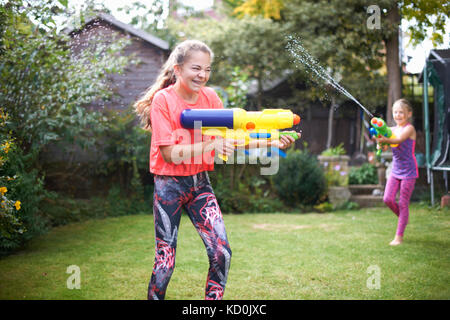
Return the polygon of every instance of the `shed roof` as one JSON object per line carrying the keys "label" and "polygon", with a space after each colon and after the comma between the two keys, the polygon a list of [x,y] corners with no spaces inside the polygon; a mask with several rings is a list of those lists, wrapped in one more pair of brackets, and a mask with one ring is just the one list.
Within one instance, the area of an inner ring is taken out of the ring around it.
{"label": "shed roof", "polygon": [[[169,43],[161,39],[142,30],[135,28],[128,24],[121,22],[111,15],[101,12],[92,17],[86,21],[85,25],[86,25],[96,20],[100,19],[105,21],[121,29],[154,45],[164,50],[169,50]],[[68,34],[72,34],[81,30],[79,29],[69,29],[64,31]]]}

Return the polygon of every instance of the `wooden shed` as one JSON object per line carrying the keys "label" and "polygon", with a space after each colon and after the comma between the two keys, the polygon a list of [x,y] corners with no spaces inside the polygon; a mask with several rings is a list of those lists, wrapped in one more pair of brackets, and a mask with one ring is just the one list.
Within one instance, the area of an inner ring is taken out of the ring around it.
{"label": "wooden shed", "polygon": [[[123,111],[128,111],[130,106],[153,84],[160,70],[170,54],[169,45],[166,41],[119,21],[109,14],[100,13],[90,18],[80,29],[64,30],[71,38],[70,46],[73,54],[77,55],[83,50],[89,49],[96,45],[96,39],[101,38],[102,43],[113,43],[119,37],[124,37],[130,40],[130,44],[120,53],[126,56],[133,55],[134,59],[140,61],[136,64],[129,64],[122,74],[108,74],[108,80],[114,94],[111,100],[94,102],[85,107],[95,110],[101,109]],[[107,189],[111,185],[112,177],[100,177],[91,171],[91,164],[101,161],[104,157],[104,151],[101,146],[84,150],[75,143],[71,144],[62,141],[48,145],[41,155],[41,159],[47,170],[45,181],[47,189],[70,194],[77,198],[87,198]]]}
{"label": "wooden shed", "polygon": [[100,37],[104,41],[114,41],[114,35],[127,38],[131,40],[131,44],[127,46],[123,52],[123,55],[128,56],[134,55],[140,62],[135,65],[129,65],[123,74],[114,74],[109,76],[116,96],[106,107],[121,109],[126,108],[136,101],[139,96],[154,82],[162,66],[166,60],[169,54],[169,44],[165,41],[144,31],[137,29],[130,25],[122,22],[110,15],[105,13],[100,13],[88,20],[81,29],[71,30],[66,30],[72,39],[71,47],[74,54],[76,54],[80,51],[91,45],[91,39]]}

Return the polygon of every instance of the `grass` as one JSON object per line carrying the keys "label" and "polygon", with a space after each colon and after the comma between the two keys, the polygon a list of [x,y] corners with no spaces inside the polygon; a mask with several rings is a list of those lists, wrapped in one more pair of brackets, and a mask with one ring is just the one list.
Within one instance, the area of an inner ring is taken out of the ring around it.
{"label": "grass", "polygon": [[[224,299],[413,299],[450,299],[450,255],[449,244],[450,210],[432,210],[417,204],[412,206],[409,225],[406,230],[404,244],[397,247],[388,246],[395,233],[396,219],[386,207],[320,214],[258,214],[228,215],[224,217],[233,255]],[[137,215],[82,222],[55,228],[49,233],[33,241],[23,250],[0,260],[0,299],[145,299],[154,256],[154,241],[153,220],[151,215]],[[204,246],[188,218],[184,215],[181,221],[178,244],[176,267],[166,295],[166,299],[203,299],[208,264]],[[70,265],[76,265],[80,268],[81,289],[68,290],[66,283],[70,275],[66,271]],[[366,282],[375,276],[370,270],[370,266],[378,266],[380,273],[379,289],[369,289]]]}

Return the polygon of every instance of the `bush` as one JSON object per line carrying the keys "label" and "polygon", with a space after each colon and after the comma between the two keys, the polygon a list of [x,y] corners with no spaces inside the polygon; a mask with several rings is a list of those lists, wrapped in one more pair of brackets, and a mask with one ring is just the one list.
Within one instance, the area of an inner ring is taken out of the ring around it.
{"label": "bush", "polygon": [[333,148],[331,147],[325,150],[320,154],[323,156],[334,156],[345,155],[346,153],[346,152],[343,146],[343,142],[336,147]]}
{"label": "bush", "polygon": [[[209,173],[212,185],[220,207],[223,213],[270,213],[283,211],[286,209],[276,196],[272,190],[271,180],[257,174],[261,168],[257,165],[246,165],[242,166],[238,165],[216,165],[215,171]],[[242,176],[236,176],[237,172],[241,172]]]}
{"label": "bush", "polygon": [[378,183],[378,179],[377,170],[375,166],[375,165],[369,163],[365,163],[360,167],[353,167],[350,169],[349,176],[349,184],[376,184]]}
{"label": "bush", "polygon": [[59,193],[54,192],[46,197],[41,205],[43,209],[43,216],[46,222],[49,227],[54,227],[75,222],[85,221],[91,219],[100,219],[108,217],[113,217],[136,214],[147,214],[152,212],[152,202],[150,197],[145,199],[142,197],[139,198],[135,195],[127,196],[123,190],[117,185],[113,185],[110,189],[107,197],[93,197],[89,199],[74,199]]}
{"label": "bush", "polygon": [[280,166],[278,174],[273,176],[273,181],[274,187],[279,197],[289,206],[295,206],[299,204],[306,205],[315,205],[326,195],[326,180],[323,172],[315,156],[311,155],[306,149],[303,150],[289,151],[286,158],[280,160]]}
{"label": "bush", "polygon": [[[10,177],[13,179],[7,179],[6,187],[9,199],[13,199],[20,202],[17,212],[17,224],[14,224],[14,229],[9,228],[8,232],[1,232],[0,237],[0,255],[7,254],[20,247],[27,241],[38,235],[42,234],[48,230],[47,222],[40,209],[42,200],[48,193],[43,186],[43,180],[39,176],[37,169],[30,169],[27,165],[29,156],[23,155],[21,150],[17,148],[8,154],[9,157],[8,162],[3,164],[1,168],[1,177]],[[5,222],[2,216],[1,223]]]}

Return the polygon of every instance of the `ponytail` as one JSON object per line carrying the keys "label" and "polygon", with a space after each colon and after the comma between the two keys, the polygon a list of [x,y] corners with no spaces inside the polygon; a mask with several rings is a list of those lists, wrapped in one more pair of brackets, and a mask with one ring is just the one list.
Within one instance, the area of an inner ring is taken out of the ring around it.
{"label": "ponytail", "polygon": [[150,114],[151,104],[155,95],[158,91],[167,87],[174,83],[175,83],[176,79],[173,68],[172,64],[169,57],[162,69],[155,82],[139,100],[135,102],[134,107],[136,112],[140,118],[142,127],[146,130],[151,131],[151,125]]}
{"label": "ponytail", "polygon": [[195,40],[186,40],[176,46],[163,66],[155,82],[138,101],[136,101],[134,105],[135,111],[141,120],[142,128],[151,132],[151,121],[150,116],[151,104],[155,95],[158,91],[167,87],[175,83],[176,81],[176,76],[174,70],[174,65],[182,65],[185,61],[188,55],[191,50],[199,50],[208,53],[213,60],[213,53],[209,47],[202,42]]}

